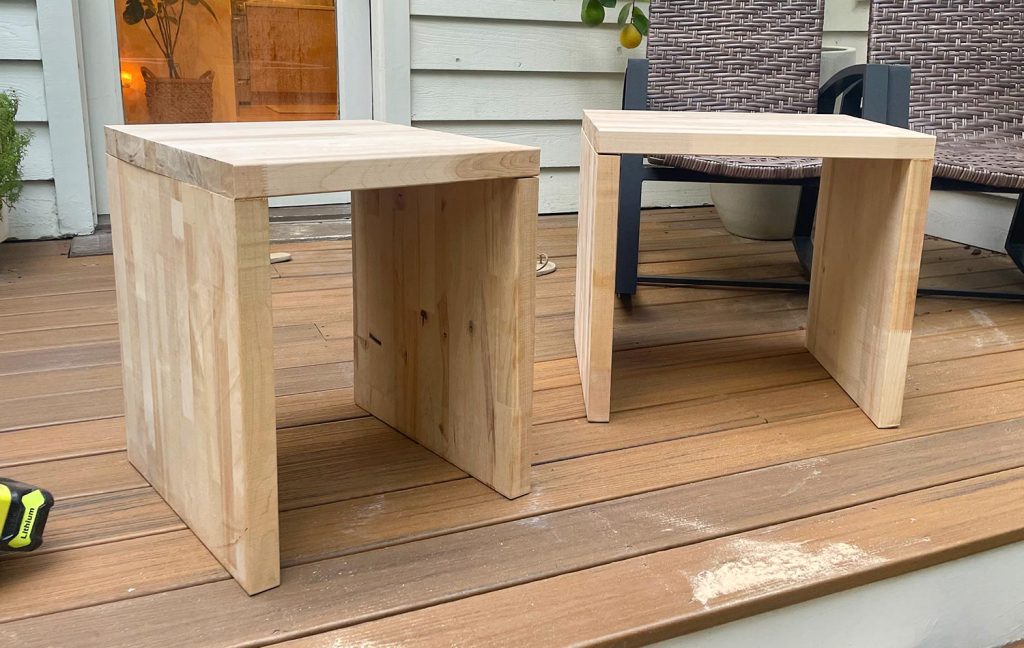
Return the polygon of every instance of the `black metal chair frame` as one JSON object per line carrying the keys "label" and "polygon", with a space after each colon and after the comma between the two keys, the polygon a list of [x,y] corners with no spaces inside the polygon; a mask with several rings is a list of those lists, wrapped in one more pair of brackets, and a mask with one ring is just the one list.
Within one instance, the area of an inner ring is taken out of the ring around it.
{"label": "black metal chair frame", "polygon": [[[647,164],[643,155],[622,155],[620,163],[619,211],[616,268],[616,293],[626,300],[636,293],[637,285],[739,288],[807,292],[810,286],[805,282],[716,279],[638,274],[642,187],[644,182],[652,181],[794,185],[802,187],[792,241],[804,277],[809,276],[813,255],[812,235],[820,181],[818,177],[803,179],[756,180],[704,173],[672,167]],[[846,68],[828,80],[819,92],[818,113],[841,113],[907,129],[909,122],[910,67],[898,65],[861,64]],[[647,110],[649,61],[645,59],[630,59],[627,64],[622,105],[624,110]],[[1021,192],[1006,243],[1006,252],[1024,273],[1024,192]],[[1024,301],[1024,293],[938,289],[919,289],[918,295],[961,297]],[[1005,191],[986,186],[935,178],[932,188],[964,191]]]}

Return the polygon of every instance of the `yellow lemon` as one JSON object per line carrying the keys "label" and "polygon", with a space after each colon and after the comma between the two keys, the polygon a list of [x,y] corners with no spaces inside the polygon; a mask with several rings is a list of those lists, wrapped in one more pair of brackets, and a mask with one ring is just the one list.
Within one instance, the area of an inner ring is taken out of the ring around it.
{"label": "yellow lemon", "polygon": [[637,47],[641,44],[643,37],[639,30],[632,24],[627,24],[621,30],[619,39],[622,46],[628,49],[633,49]]}

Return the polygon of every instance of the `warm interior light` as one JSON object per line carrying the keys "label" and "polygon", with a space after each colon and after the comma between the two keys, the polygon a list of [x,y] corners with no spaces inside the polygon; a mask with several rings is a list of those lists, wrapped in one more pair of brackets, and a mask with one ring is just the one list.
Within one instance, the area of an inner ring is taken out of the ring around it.
{"label": "warm interior light", "polygon": [[131,85],[133,79],[133,75],[129,72],[121,72],[121,81],[123,88]]}

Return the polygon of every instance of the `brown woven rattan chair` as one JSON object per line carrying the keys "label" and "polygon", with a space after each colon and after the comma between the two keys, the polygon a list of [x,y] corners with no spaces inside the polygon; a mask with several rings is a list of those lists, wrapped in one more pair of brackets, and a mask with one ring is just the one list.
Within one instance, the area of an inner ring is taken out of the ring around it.
{"label": "brown woven rattan chair", "polygon": [[[959,3],[946,0],[873,0],[869,36],[869,59],[877,63],[906,65],[911,69],[907,120],[889,123],[938,136],[932,188],[940,190],[979,191],[1019,194],[1005,249],[1019,268],[1024,272],[1024,64],[1024,3],[1019,0],[967,0]],[[984,293],[953,291],[927,291],[935,293],[1022,299],[1024,295],[1013,293]],[[810,236],[811,222],[798,224],[799,236]]]}
{"label": "brown woven rattan chair", "polygon": [[[834,112],[837,99],[842,98],[846,111],[861,114],[861,97],[867,98],[862,117],[887,122],[889,70],[886,66],[857,66],[839,75],[819,93],[820,54],[822,37],[823,0],[792,0],[788,3],[763,0],[700,0],[696,2],[652,0],[650,8],[651,24],[647,58],[628,61],[622,108],[644,110],[810,113],[819,111]],[[802,186],[798,219],[812,224],[821,167],[820,158],[766,158],[677,155],[659,158],[621,156],[616,291],[621,296],[634,295],[638,283],[658,285],[707,285],[779,288],[793,288],[790,283],[665,277],[638,277],[641,188],[644,181],[779,184]],[[794,239],[799,253],[810,254],[810,237]]]}

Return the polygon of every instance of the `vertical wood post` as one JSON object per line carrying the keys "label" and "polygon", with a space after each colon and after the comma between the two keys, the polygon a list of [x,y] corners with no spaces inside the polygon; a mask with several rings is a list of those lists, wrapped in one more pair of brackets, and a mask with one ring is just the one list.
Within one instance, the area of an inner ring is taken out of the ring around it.
{"label": "vertical wood post", "polygon": [[490,180],[353,192],[353,258],[356,404],[508,497],[520,496],[529,490],[529,460],[527,442],[532,403],[535,248],[538,178]]}
{"label": "vertical wood post", "polygon": [[234,200],[139,168],[108,157],[111,210],[122,358],[128,456],[134,465],[248,593],[253,594],[280,584],[277,472],[267,203],[265,199]]}
{"label": "vertical wood post", "polygon": [[900,423],[921,258],[932,165],[932,160],[826,159],[824,163],[815,234],[806,347],[878,427],[895,427]]}
{"label": "vertical wood post", "polygon": [[575,334],[575,340],[587,417],[591,422],[608,422],[610,417],[612,348],[616,256],[620,158],[616,155],[598,155],[585,134],[581,134],[580,202],[578,221]]}

